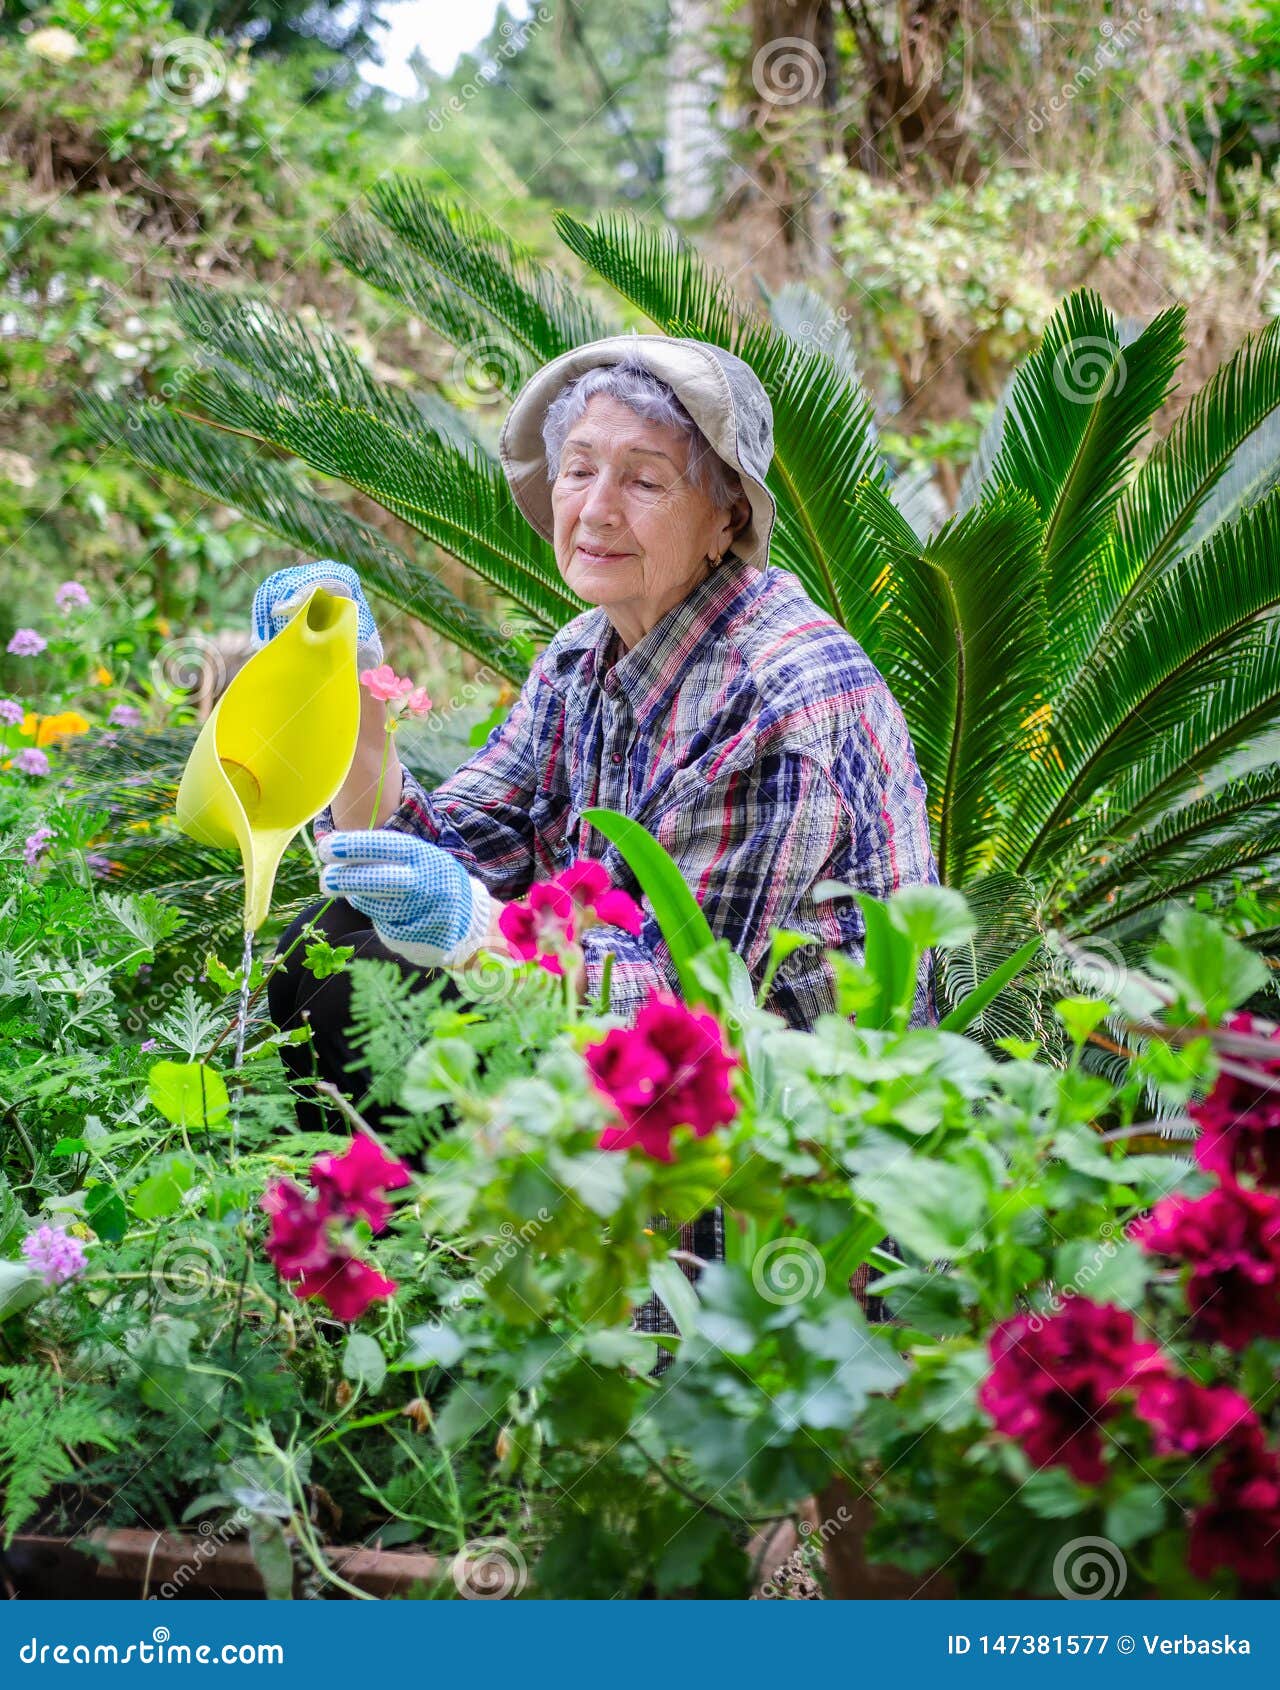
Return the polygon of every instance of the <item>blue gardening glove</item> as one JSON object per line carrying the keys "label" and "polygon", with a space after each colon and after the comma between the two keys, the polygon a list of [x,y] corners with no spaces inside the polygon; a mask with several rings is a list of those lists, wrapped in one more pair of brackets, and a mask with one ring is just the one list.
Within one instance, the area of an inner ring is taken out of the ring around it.
{"label": "blue gardening glove", "polygon": [[480,946],[488,930],[491,904],[486,887],[471,877],[450,853],[413,835],[387,829],[333,831],[319,840],[318,851],[324,865],[319,882],[324,893],[340,896],[369,917],[385,944],[412,962],[425,966],[456,966],[468,960]]}
{"label": "blue gardening glove", "polygon": [[282,630],[316,587],[322,586],[338,595],[353,599],[357,607],[357,656],[362,666],[377,666],[383,661],[383,649],[373,616],[354,568],[332,560],[320,560],[313,563],[295,566],[276,571],[257,587],[252,606],[253,634],[256,647],[264,646]]}

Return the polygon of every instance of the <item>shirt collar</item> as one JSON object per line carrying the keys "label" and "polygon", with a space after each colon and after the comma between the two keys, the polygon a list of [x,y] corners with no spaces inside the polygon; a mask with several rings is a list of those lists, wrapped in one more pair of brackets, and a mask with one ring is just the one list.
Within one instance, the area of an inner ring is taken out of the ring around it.
{"label": "shirt collar", "polygon": [[732,558],[708,574],[687,596],[669,611],[629,651],[620,654],[616,631],[601,610],[601,625],[593,650],[595,679],[608,697],[625,697],[639,720],[651,714],[670,697],[693,655],[729,621],[754,592],[763,572],[758,567]]}

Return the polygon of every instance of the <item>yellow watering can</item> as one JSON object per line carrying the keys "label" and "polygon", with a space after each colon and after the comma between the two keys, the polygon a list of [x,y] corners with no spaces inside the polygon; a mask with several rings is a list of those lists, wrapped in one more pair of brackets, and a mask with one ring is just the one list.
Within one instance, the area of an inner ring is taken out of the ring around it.
{"label": "yellow watering can", "polygon": [[180,830],[199,843],[238,848],[245,866],[246,933],[256,932],[266,918],[280,859],[295,834],[333,799],[344,783],[354,755],[361,709],[356,665],[357,607],[353,601],[317,587],[283,630],[249,660],[232,681],[204,725],[187,762],[178,791],[176,817]]}

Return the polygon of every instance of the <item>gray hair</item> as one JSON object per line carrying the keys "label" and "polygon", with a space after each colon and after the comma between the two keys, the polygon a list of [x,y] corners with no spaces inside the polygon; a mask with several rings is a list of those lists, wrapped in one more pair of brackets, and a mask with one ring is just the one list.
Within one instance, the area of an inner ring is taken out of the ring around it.
{"label": "gray hair", "polygon": [[615,365],[593,367],[565,386],[548,407],[542,429],[549,481],[556,479],[566,438],[574,425],[582,417],[591,398],[601,393],[620,401],[645,421],[679,429],[689,442],[687,475],[692,484],[701,490],[717,509],[729,509],[746,494],[738,472],[717,454],[670,386],[655,375],[639,360],[627,356]]}

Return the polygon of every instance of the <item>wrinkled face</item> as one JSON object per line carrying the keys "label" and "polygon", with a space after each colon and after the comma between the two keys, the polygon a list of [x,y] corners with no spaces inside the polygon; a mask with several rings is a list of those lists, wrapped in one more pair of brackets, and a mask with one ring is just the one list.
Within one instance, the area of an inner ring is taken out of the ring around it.
{"label": "wrinkled face", "polygon": [[606,395],[595,395],[568,435],[552,492],[555,555],[563,579],[587,604],[603,607],[627,646],[634,644],[665,612],[679,603],[708,572],[710,556],[721,556],[732,541],[736,523],[750,512],[745,498],[733,509],[719,509],[687,479],[688,441],[679,429],[645,421],[624,404]]}

